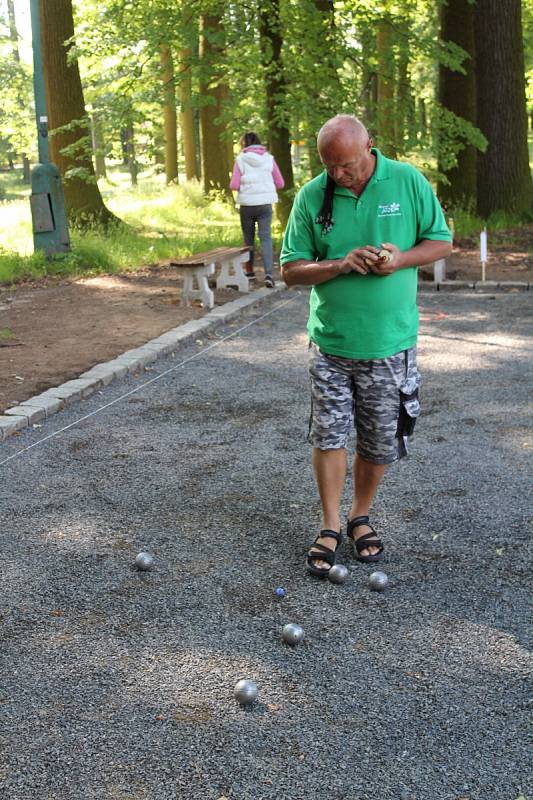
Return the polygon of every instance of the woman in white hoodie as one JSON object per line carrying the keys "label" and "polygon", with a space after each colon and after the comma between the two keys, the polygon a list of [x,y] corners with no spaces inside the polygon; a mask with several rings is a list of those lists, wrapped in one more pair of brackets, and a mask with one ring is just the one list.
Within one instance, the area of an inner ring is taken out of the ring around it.
{"label": "woman in white hoodie", "polygon": [[276,189],[284,188],[284,180],[274,158],[261,143],[256,133],[247,131],[240,139],[241,152],[236,159],[230,184],[230,189],[238,192],[236,201],[240,206],[240,218],[245,244],[251,248],[247,277],[253,277],[255,229],[257,224],[265,271],[265,286],[273,289],[274,283],[272,272],[273,262],[273,254],[271,234],[272,206],[278,199]]}

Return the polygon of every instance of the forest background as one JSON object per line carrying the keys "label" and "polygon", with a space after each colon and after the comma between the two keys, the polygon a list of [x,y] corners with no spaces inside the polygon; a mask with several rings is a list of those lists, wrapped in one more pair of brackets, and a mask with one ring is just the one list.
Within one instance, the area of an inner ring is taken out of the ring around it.
{"label": "forest background", "polygon": [[277,207],[279,240],[298,186],[322,169],[316,154],[316,133],[325,120],[338,112],[355,113],[364,121],[383,154],[412,162],[431,180],[459,235],[470,235],[487,223],[494,229],[532,222],[533,194],[529,149],[533,111],[533,0],[383,0],[265,0],[260,4],[222,0],[40,0],[41,37],[50,132],[50,158],[61,170],[72,235],[72,253],[55,263],[33,253],[28,196],[31,164],[37,161],[28,0],[0,0],[0,282],[43,273],[129,268],[221,244],[241,242],[228,183],[241,133],[255,129],[274,155],[287,182]]}

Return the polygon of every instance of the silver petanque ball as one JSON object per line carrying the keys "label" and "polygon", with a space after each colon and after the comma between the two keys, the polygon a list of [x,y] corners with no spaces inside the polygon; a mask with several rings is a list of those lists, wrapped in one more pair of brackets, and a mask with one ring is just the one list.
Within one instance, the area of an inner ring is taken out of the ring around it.
{"label": "silver petanque ball", "polygon": [[234,693],[236,699],[240,704],[245,705],[255,702],[258,692],[256,683],[252,680],[248,679],[240,679],[235,686]]}
{"label": "silver petanque ball", "polygon": [[153,567],[154,561],[153,557],[149,553],[145,552],[140,552],[135,559],[135,565],[139,571],[148,571]]}
{"label": "silver petanque ball", "polygon": [[332,582],[336,584],[341,584],[345,583],[349,575],[347,567],[341,564],[337,564],[330,568],[328,575],[328,579]]}
{"label": "silver petanque ball", "polygon": [[304,638],[305,634],[304,629],[299,625],[295,623],[289,623],[283,627],[282,634],[283,641],[288,644],[292,646],[297,644],[301,642]]}
{"label": "silver petanque ball", "polygon": [[387,576],[384,572],[380,571],[376,571],[371,574],[368,581],[369,587],[372,591],[383,592],[387,588],[389,581]]}

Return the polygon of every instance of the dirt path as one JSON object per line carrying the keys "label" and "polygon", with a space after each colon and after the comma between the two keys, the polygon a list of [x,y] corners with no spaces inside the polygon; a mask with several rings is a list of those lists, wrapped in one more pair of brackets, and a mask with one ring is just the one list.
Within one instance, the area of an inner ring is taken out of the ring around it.
{"label": "dirt path", "polygon": [[[182,281],[170,268],[157,268],[119,275],[103,275],[95,278],[66,281],[47,280],[19,285],[16,289],[0,288],[0,410],[4,410],[42,391],[75,377],[98,363],[109,360],[191,319],[202,317],[206,312],[198,305],[183,307],[179,305]],[[238,291],[230,289],[214,289],[216,306],[238,298]]]}
{"label": "dirt path", "polygon": [[[77,376],[96,364],[109,360],[191,319],[203,316],[206,312],[199,306],[184,308],[179,305],[182,281],[170,267],[154,267],[120,275],[101,276],[89,279],[61,280],[48,279],[20,284],[15,287],[0,286],[0,412],[40,392]],[[494,244],[487,270],[487,280],[533,281],[533,258],[528,256],[533,238],[533,225],[509,233],[513,238],[514,248],[509,248],[503,235],[500,244]],[[461,243],[447,263],[447,279],[480,280],[479,256],[474,240]],[[215,301],[218,306],[235,299],[239,294],[234,290],[215,290]],[[432,271],[423,271],[427,278],[432,279]],[[261,285],[261,271],[258,271],[258,285]]]}

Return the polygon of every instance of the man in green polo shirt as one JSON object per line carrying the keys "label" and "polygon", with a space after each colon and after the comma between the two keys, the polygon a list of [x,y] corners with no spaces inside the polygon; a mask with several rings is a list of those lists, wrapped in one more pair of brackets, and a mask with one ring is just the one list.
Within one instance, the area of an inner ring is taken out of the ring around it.
{"label": "man in green polo shirt", "polygon": [[285,284],[312,286],[308,327],[310,342],[310,371],[313,399],[310,431],[314,471],[323,511],[323,526],[307,556],[307,569],[314,575],[325,576],[335,561],[335,551],[341,540],[340,504],[347,471],[347,440],[354,419],[357,433],[357,450],[353,465],[354,495],[347,523],[347,535],[352,541],[355,557],[362,562],[377,561],[383,552],[382,542],[368,519],[371,504],[387,466],[406,454],[406,437],[410,435],[419,412],[418,393],[420,378],[416,364],[418,313],[416,302],[417,268],[451,254],[451,235],[438,202],[427,180],[411,165],[385,158],[373,145],[365,127],[353,116],[339,115],[327,121],[318,134],[318,151],[326,171],[306,184],[297,195],[285,233],[280,261]]}

